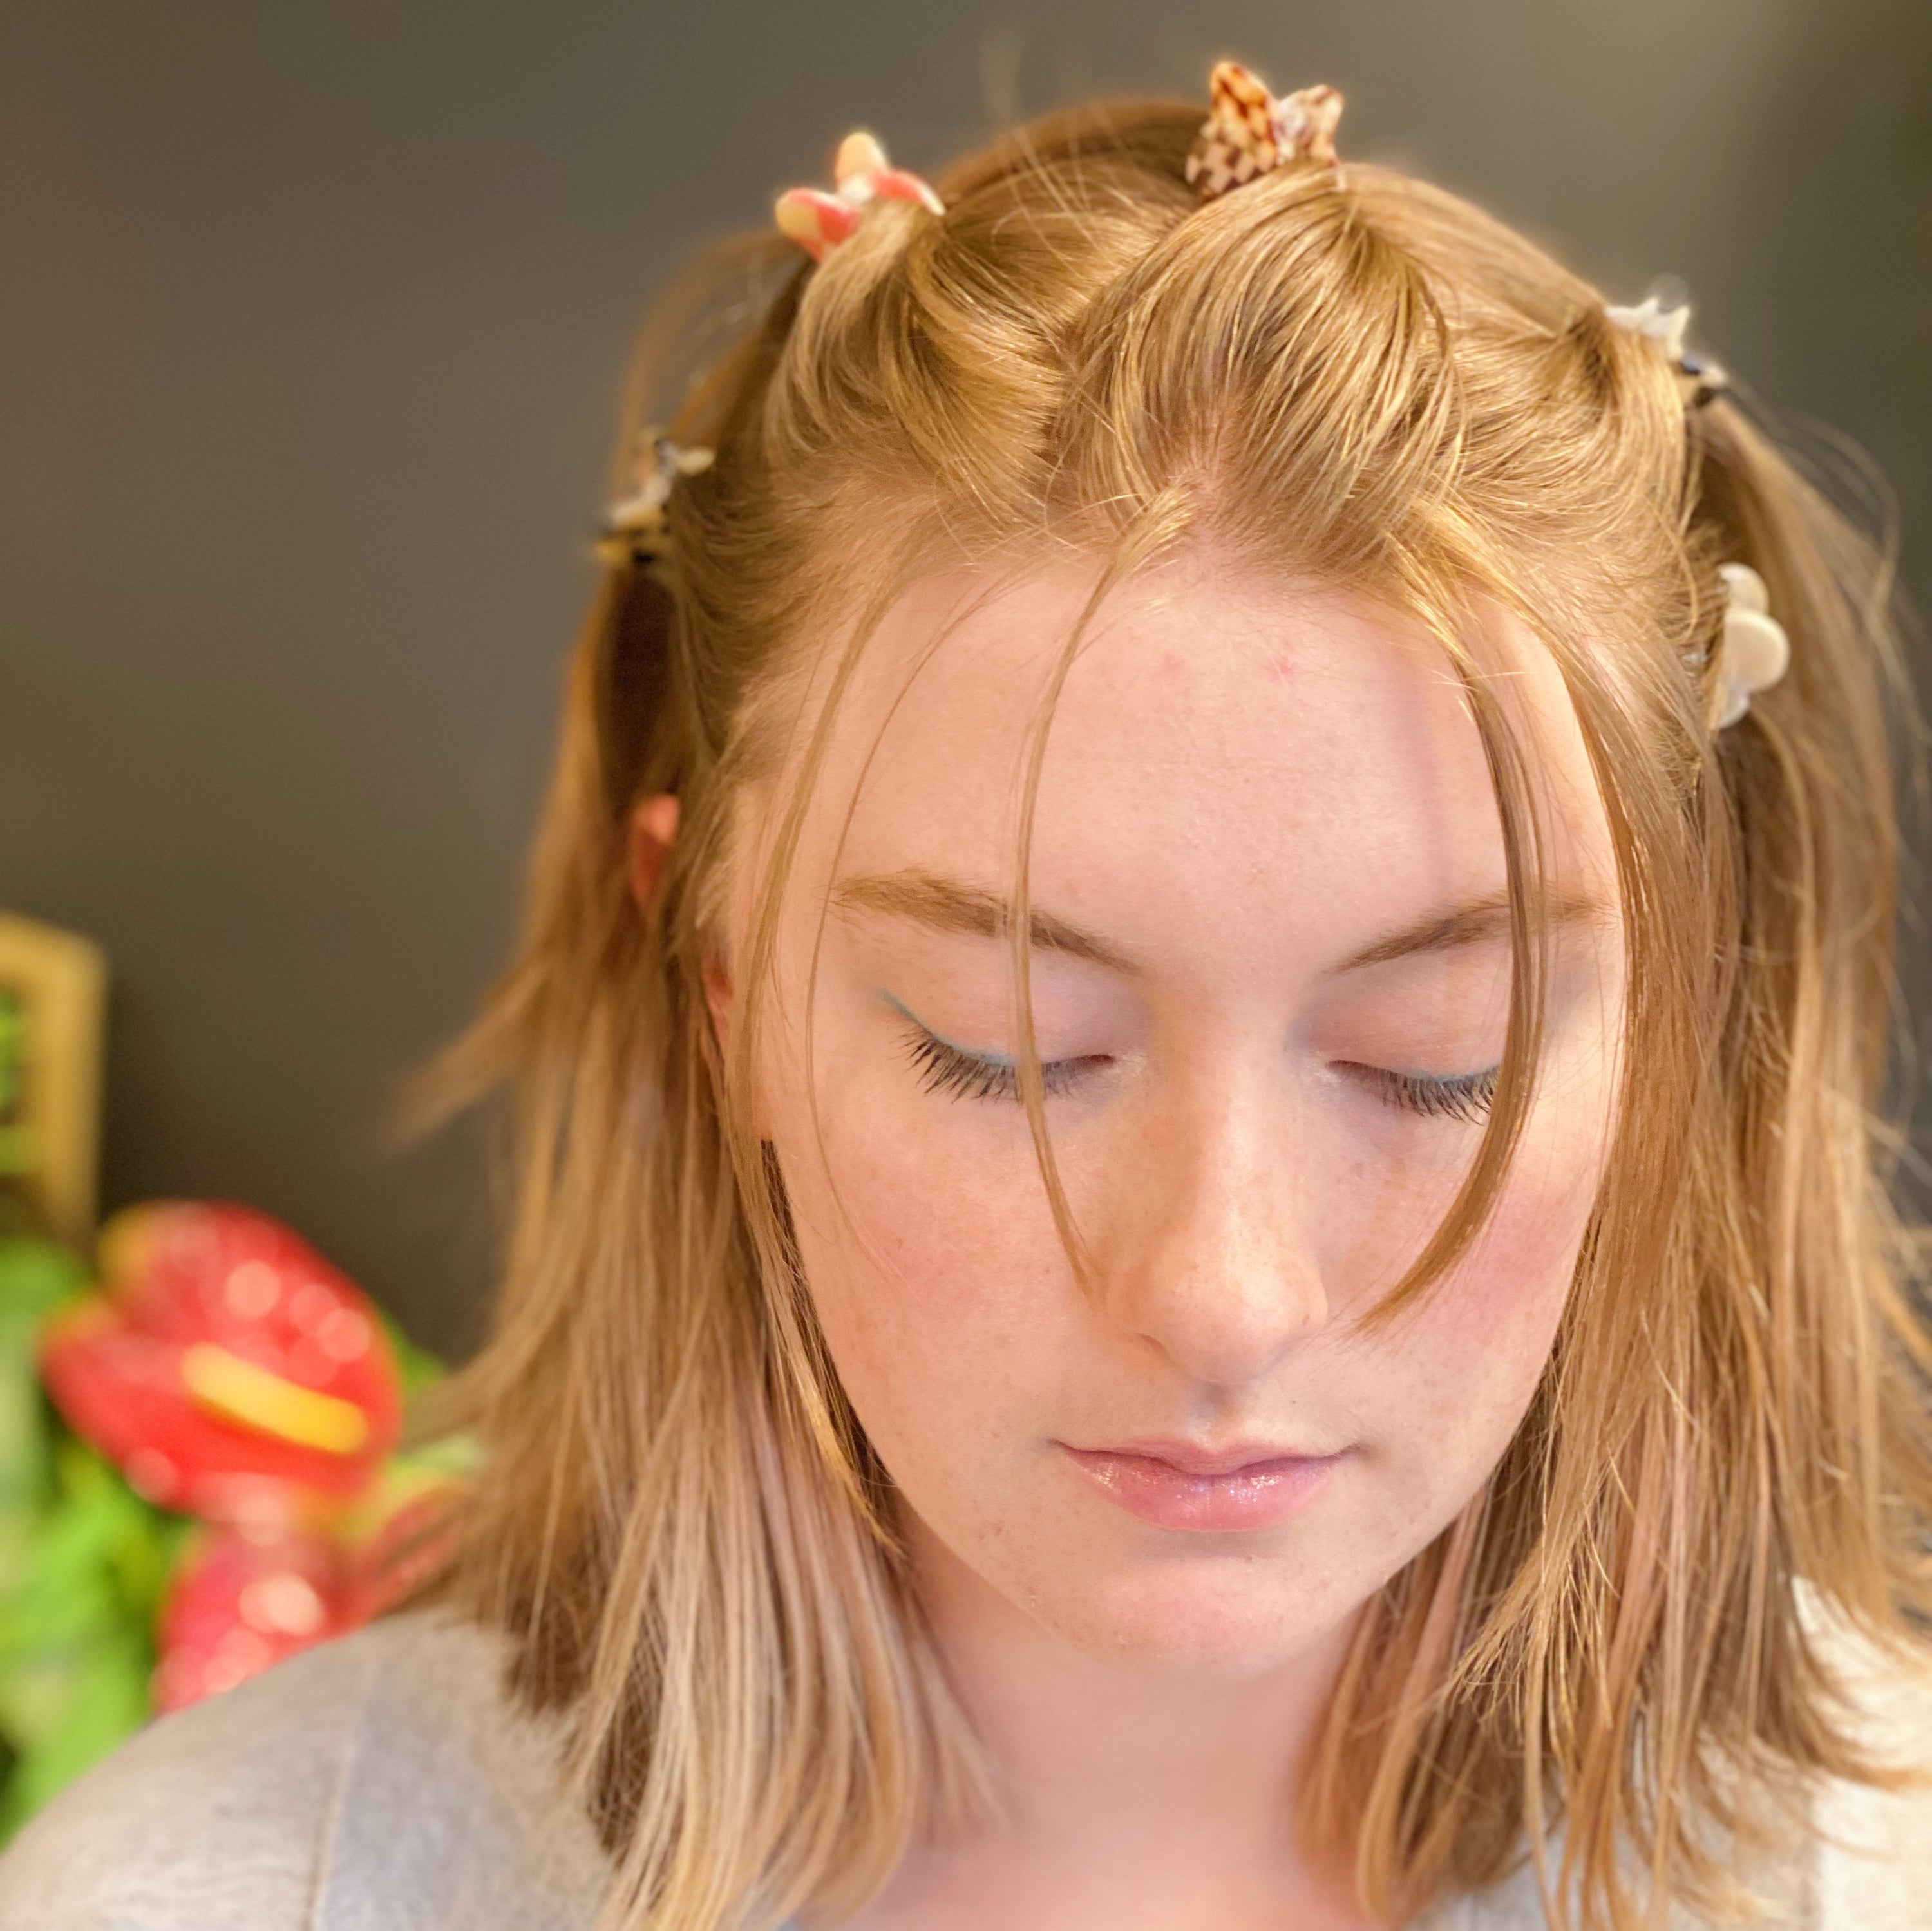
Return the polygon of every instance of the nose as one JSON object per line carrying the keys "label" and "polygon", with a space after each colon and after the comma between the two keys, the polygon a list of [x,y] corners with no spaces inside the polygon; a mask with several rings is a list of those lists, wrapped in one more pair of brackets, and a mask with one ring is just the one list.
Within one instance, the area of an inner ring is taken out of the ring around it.
{"label": "nose", "polygon": [[1228,1390],[1253,1382],[1326,1324],[1330,1313],[1288,1119],[1279,1092],[1256,1081],[1243,1091],[1214,1081],[1179,1103],[1156,1107],[1135,1156],[1123,1162],[1116,1210],[1098,1260],[1102,1312],[1120,1329],[1151,1344],[1194,1382]]}

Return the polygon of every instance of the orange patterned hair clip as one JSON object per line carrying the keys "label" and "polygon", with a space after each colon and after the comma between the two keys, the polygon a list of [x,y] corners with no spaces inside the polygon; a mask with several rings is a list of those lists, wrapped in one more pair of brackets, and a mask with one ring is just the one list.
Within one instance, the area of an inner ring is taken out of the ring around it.
{"label": "orange patterned hair clip", "polygon": [[831,193],[808,188],[793,188],[779,196],[774,210],[778,229],[818,262],[856,230],[866,207],[876,199],[897,199],[916,202],[936,214],[944,213],[944,204],[928,184],[915,173],[890,167],[883,147],[871,133],[859,131],[849,134],[840,145],[835,163],[835,190]]}
{"label": "orange patterned hair clip", "polygon": [[1332,87],[1318,85],[1276,99],[1254,73],[1237,62],[1225,61],[1216,64],[1210,79],[1210,114],[1197,136],[1186,163],[1186,179],[1210,199],[1286,164],[1306,163],[1330,168],[1340,178],[1334,138],[1344,103],[1344,95]]}

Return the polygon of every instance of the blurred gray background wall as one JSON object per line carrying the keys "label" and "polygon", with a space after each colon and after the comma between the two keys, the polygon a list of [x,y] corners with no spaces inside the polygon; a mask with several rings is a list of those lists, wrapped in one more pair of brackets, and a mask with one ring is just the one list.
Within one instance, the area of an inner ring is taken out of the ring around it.
{"label": "blurred gray background wall", "polygon": [[196,0],[190,6],[5,0],[0,40],[0,904],[93,933],[114,964],[104,1186],[108,1206],[158,1194],[235,1197],[289,1217],[435,1345],[460,1353],[478,1335],[491,1243],[478,1147],[464,1132],[398,1156],[382,1125],[395,1081],[460,1024],[505,952],[568,638],[591,580],[586,556],[627,340],[641,307],[688,248],[723,229],[761,222],[776,187],[821,178],[835,139],[865,123],[909,166],[933,165],[1000,119],[1097,89],[1204,95],[1210,58],[1234,53],[1283,89],[1324,79],[1347,90],[1346,151],[1407,162],[1526,226],[1610,289],[1634,299],[1659,271],[1689,281],[1704,337],[1776,409],[1834,424],[1872,454],[1895,488],[1923,606],[1932,478],[1932,8],[1922,0],[722,0],[674,7],[658,0]]}

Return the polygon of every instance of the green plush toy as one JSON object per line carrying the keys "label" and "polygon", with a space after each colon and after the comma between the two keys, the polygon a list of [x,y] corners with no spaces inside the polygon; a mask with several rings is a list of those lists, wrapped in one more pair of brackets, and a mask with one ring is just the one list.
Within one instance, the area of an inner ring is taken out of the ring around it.
{"label": "green plush toy", "polygon": [[20,1237],[0,1239],[0,1843],[56,1790],[140,1726],[150,1714],[155,1612],[182,1527],[138,1498],[110,1463],[68,1432],[54,1414],[39,1386],[37,1338],[48,1312],[88,1285],[80,1262],[53,1243]]}
{"label": "green plush toy", "polygon": [[61,1246],[0,1225],[0,1844],[58,1789],[155,1714],[223,1691],[299,1648],[344,1633],[406,1599],[441,1560],[447,1510],[474,1468],[474,1444],[460,1436],[399,1450],[405,1402],[442,1378],[441,1363],[409,1343],[376,1306],[280,1222],[234,1204],[175,1202],[127,1209],[101,1231],[94,1273]]}

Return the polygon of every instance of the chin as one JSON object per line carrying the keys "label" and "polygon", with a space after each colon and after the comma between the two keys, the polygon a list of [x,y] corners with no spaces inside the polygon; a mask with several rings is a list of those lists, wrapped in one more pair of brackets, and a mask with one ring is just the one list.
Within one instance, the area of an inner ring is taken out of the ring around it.
{"label": "chin", "polygon": [[1025,1592],[1032,1614],[1064,1639],[1100,1661],[1139,1674],[1224,1683],[1253,1680],[1289,1664],[1334,1631],[1370,1594],[1311,1583],[1306,1561],[1270,1561],[1232,1548],[1188,1552],[1080,1580],[1060,1570],[1048,1590]]}

